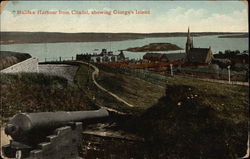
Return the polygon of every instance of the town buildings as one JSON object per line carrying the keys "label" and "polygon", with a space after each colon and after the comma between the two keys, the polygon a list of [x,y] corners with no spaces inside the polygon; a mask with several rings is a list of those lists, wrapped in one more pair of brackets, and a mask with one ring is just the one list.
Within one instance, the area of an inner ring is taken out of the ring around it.
{"label": "town buildings", "polygon": [[186,44],[185,53],[170,53],[166,54],[162,53],[146,53],[143,57],[144,60],[150,62],[169,62],[184,61],[191,64],[191,63],[196,64],[209,64],[212,62],[213,56],[211,49],[211,47],[207,48],[195,48],[193,45],[193,39],[189,30],[189,27],[188,29],[187,40]]}
{"label": "town buildings", "polygon": [[123,61],[125,60],[125,56],[122,50],[120,52],[118,55],[114,55],[112,51],[107,52],[107,49],[102,49],[101,53],[99,54],[80,54],[76,55],[76,60],[81,60],[89,62],[97,63],[114,62],[118,62]]}

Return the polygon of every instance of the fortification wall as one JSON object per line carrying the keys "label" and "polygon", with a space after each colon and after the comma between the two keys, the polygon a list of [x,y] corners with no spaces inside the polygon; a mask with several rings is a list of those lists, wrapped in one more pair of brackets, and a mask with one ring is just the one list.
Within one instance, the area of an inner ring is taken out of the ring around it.
{"label": "fortification wall", "polygon": [[12,73],[27,72],[39,72],[38,65],[38,59],[33,57],[28,59],[13,65],[0,71],[0,73]]}
{"label": "fortification wall", "polygon": [[74,81],[74,77],[78,68],[78,66],[69,65],[65,64],[39,64],[39,72],[42,73],[46,74],[59,76],[63,77],[67,79],[69,83],[72,83]]}

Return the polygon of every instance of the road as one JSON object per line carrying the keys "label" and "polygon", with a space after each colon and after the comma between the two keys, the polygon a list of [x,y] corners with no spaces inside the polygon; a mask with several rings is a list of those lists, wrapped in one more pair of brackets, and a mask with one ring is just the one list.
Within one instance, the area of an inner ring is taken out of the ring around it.
{"label": "road", "polygon": [[92,67],[94,71],[92,74],[92,78],[93,82],[97,87],[103,91],[108,93],[108,94],[112,96],[117,100],[121,102],[130,107],[134,107],[134,106],[126,101],[115,94],[109,91],[103,87],[98,83],[97,84],[96,78],[99,74],[99,69],[95,66],[89,63],[81,61],[75,61],[78,63],[86,65]]}

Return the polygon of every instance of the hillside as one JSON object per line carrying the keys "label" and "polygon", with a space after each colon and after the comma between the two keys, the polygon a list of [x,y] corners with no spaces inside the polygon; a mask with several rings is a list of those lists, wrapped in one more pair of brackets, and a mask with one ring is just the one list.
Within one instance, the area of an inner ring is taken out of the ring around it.
{"label": "hillside", "polygon": [[178,158],[219,158],[231,158],[233,159],[245,155],[246,149],[248,126],[248,92],[248,88],[239,87],[235,87],[229,90],[221,89],[225,86],[219,87],[217,90],[213,85],[201,86],[195,86],[179,84],[175,84],[173,85],[167,85],[166,91],[166,95],[159,99],[158,103],[149,108],[140,118],[136,125],[141,133],[151,144],[154,154],[165,154],[165,157],[172,155]]}
{"label": "hillside", "polygon": [[[191,78],[173,77],[165,77],[161,75],[152,74],[138,71],[126,71],[122,69],[115,69],[105,66],[99,67],[108,72],[114,73],[117,75],[109,77],[116,82],[110,87],[114,86],[113,90],[120,85],[117,89],[122,90],[124,83],[122,80],[116,80],[115,76],[119,76],[123,74],[124,78],[136,77],[139,81],[139,79],[147,81],[155,85],[165,86],[166,92],[159,98],[157,102],[150,107],[142,107],[140,116],[123,121],[120,121],[120,129],[139,134],[145,138],[146,144],[151,149],[151,158],[212,158],[236,158],[245,155],[246,149],[248,125],[249,99],[249,87],[243,86],[238,86],[206,82]],[[145,99],[150,96],[147,92],[139,94]],[[152,94],[158,90],[150,89]],[[127,94],[121,91],[121,95]],[[125,77],[129,75],[131,77]],[[138,89],[138,87],[133,88]],[[131,97],[128,101],[132,99]]]}
{"label": "hillside", "polygon": [[100,74],[97,79],[97,82],[106,89],[117,95],[123,99],[129,102],[131,104],[136,106],[134,107],[129,107],[120,102],[116,100],[108,94],[98,89],[93,83],[91,78],[92,70],[85,65],[81,65],[76,75],[75,81],[80,88],[88,95],[90,99],[94,98],[96,103],[100,105],[116,109],[117,110],[130,113],[135,114],[151,106],[156,103],[159,98],[164,95],[164,87],[153,84],[139,79],[114,72],[108,72],[104,70],[100,69]]}
{"label": "hillside", "polygon": [[234,35],[226,35],[218,36],[218,38],[249,38],[249,33],[243,33],[245,34],[240,34],[236,35],[238,34]]}
{"label": "hillside", "polygon": [[30,112],[53,111],[62,111],[85,110],[97,108],[87,97],[87,96],[74,85],[68,85],[67,80],[64,78],[56,76],[40,74],[36,73],[22,73],[13,75],[9,74],[2,74],[0,79],[1,93],[1,114],[3,114],[3,120],[6,121],[10,117],[19,112]]}
{"label": "hillside", "polygon": [[[119,102],[108,94],[98,89],[91,80],[92,69],[82,64],[78,70],[74,79],[74,84],[69,85],[66,79],[59,77],[40,74],[29,74],[7,75],[1,76],[0,82],[2,91],[1,95],[3,118],[4,122],[9,117],[18,112],[30,112],[67,110],[67,111],[96,109],[98,105],[107,107],[130,114],[126,116],[121,116],[115,115],[105,128],[109,130],[128,132],[142,137],[146,140],[140,143],[140,150],[136,150],[137,156],[148,156],[148,158],[183,158],[187,159],[196,158],[217,159],[226,158],[233,159],[244,155],[246,149],[248,125],[249,99],[249,87],[223,84],[212,83],[198,80],[193,78],[173,77],[165,76],[142,71],[128,70],[99,65],[100,70],[100,74],[97,78],[97,82],[104,87],[135,106],[136,107],[129,107]],[[98,138],[98,144],[95,148],[101,148],[108,143],[109,147],[108,153],[109,158],[114,154],[118,155],[122,153],[115,151],[117,146],[122,150],[125,156],[134,148],[129,141],[124,140],[120,141],[113,139],[108,141],[103,138]],[[100,153],[98,150],[90,149],[93,156]]]}
{"label": "hillside", "polygon": [[1,70],[17,63],[25,60],[32,57],[30,56],[32,55],[30,55],[26,53],[11,52],[9,51],[0,51],[0,70]]}
{"label": "hillside", "polygon": [[[148,38],[161,37],[186,37],[187,33],[185,32],[162,33],[68,33],[48,32],[1,32],[1,39],[0,44],[13,44],[34,43],[46,43],[67,42],[96,42],[117,41],[127,40],[140,39]],[[203,36],[210,35],[239,34],[239,33],[214,32],[213,32],[195,32],[191,34],[194,36]]]}

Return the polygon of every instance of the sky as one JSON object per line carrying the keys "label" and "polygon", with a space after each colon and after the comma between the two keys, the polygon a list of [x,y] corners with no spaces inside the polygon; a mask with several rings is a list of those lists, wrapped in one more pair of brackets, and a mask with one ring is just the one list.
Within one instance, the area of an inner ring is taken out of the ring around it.
{"label": "sky", "polygon": [[[248,7],[247,2],[237,1],[204,1],[198,0],[200,1],[12,1],[7,3],[2,10],[1,15],[1,31],[13,31],[44,32],[67,32],[71,33],[76,32],[112,32],[116,33],[121,32],[147,33],[166,32],[186,32],[188,27],[194,32],[248,32]],[[56,15],[48,14],[37,14],[38,10],[45,11],[57,11]],[[102,11],[111,12],[111,15],[95,14],[91,14],[93,11]],[[88,11],[89,14],[72,14],[72,11]],[[115,14],[116,11],[127,11],[132,13],[128,15],[120,14]],[[151,14],[136,14],[136,11],[146,11]],[[68,12],[71,14],[58,14],[60,11]],[[36,13],[33,15],[24,13],[29,11]],[[23,14],[16,14],[21,11]]]}

